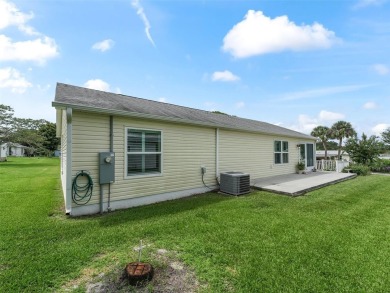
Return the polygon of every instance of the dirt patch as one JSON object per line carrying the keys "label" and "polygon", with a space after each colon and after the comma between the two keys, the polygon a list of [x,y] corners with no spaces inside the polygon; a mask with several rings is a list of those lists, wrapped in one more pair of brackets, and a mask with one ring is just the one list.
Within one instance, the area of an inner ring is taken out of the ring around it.
{"label": "dirt patch", "polygon": [[146,293],[150,292],[163,293],[180,293],[184,292],[189,293],[193,293],[197,292],[201,289],[207,287],[204,285],[199,283],[194,272],[183,263],[176,258],[174,253],[169,252],[164,249],[159,249],[152,255],[156,262],[153,262],[154,272],[154,276],[152,280],[141,287],[135,287],[130,285],[124,272],[124,268],[118,268],[107,274],[101,274],[86,284],[86,292],[90,293],[117,292],[127,292]]}

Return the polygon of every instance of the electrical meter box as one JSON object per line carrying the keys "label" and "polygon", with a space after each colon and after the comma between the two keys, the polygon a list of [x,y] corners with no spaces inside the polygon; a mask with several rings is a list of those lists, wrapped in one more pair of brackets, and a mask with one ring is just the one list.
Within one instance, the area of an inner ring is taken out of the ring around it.
{"label": "electrical meter box", "polygon": [[114,183],[115,181],[115,153],[113,152],[100,152],[99,155],[99,183],[101,184],[105,184]]}

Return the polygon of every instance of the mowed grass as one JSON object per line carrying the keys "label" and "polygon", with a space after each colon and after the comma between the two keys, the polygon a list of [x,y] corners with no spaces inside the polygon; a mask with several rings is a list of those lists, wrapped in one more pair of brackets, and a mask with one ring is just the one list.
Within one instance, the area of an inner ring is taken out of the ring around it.
{"label": "mowed grass", "polygon": [[160,248],[175,252],[177,257],[195,271],[198,279],[203,285],[200,290],[210,292],[390,292],[390,177],[375,175],[359,178],[324,188],[301,197],[293,198],[262,192],[253,192],[248,195],[236,197],[210,193],[179,200],[125,210],[107,214],[73,219],[63,215],[63,202],[60,188],[58,159],[14,158],[0,165],[0,292],[44,292],[63,291],[70,288],[82,292],[84,287],[72,288],[73,283],[84,285],[88,280],[83,278],[125,267],[126,263],[136,260],[136,253],[133,249],[141,239],[148,245],[143,254],[143,260],[156,264],[153,252]]}

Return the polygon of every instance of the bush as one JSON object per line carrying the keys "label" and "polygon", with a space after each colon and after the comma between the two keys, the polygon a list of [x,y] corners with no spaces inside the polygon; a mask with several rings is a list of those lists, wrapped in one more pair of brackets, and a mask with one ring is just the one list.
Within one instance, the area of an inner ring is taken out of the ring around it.
{"label": "bush", "polygon": [[371,171],[376,172],[386,173],[390,173],[390,160],[384,159],[377,159],[371,166]]}
{"label": "bush", "polygon": [[355,173],[360,176],[365,176],[370,174],[371,172],[370,167],[362,164],[353,164],[343,169],[343,172],[349,172],[345,169],[349,169],[350,172]]}

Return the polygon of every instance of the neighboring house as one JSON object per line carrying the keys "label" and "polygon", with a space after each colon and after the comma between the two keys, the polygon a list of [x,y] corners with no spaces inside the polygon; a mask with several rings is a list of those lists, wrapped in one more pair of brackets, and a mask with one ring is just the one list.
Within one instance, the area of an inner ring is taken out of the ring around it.
{"label": "neighboring house", "polygon": [[[323,150],[317,150],[316,153],[316,159],[319,160],[337,160],[338,158],[338,150],[328,150],[327,153],[327,158],[325,158],[325,151]],[[348,161],[350,160],[349,154],[346,152],[342,150],[341,153],[341,160]]]}
{"label": "neighboring house", "polygon": [[8,150],[7,155],[10,156],[16,156],[18,157],[25,156],[25,149],[28,147],[19,144],[17,143],[8,143]]}
{"label": "neighboring house", "polygon": [[3,143],[0,147],[0,160],[4,161],[5,159],[6,161],[7,156],[18,156],[16,157],[24,156],[26,147],[17,143],[16,143],[6,142],[8,143]]}
{"label": "neighboring house", "polygon": [[383,153],[385,154],[380,154],[379,157],[379,159],[383,159],[390,160],[390,153]]}
{"label": "neighboring house", "polygon": [[[308,169],[313,168],[315,163],[315,144],[316,138],[268,123],[179,106],[175,105],[83,88],[59,83],[57,84],[55,100],[53,104],[57,111],[57,136],[61,137],[61,176],[66,213],[74,216],[94,213],[163,201],[205,192],[209,190],[205,185],[216,189],[218,185],[217,179],[222,171],[240,171],[250,174],[251,180],[277,175],[294,173],[299,159],[303,154]],[[93,182],[93,191],[90,201],[84,205],[77,205],[72,198],[72,186],[75,177],[80,171],[88,172]],[[203,185],[201,167],[206,167]]]}

